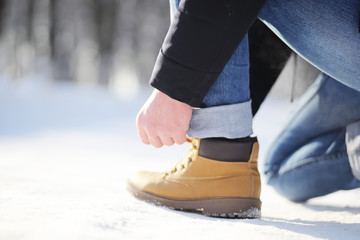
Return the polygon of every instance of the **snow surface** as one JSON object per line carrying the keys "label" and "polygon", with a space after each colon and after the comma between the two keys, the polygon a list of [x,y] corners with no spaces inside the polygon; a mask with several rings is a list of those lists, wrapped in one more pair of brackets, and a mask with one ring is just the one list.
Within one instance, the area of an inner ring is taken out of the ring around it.
{"label": "snow surface", "polygon": [[[27,239],[42,240],[59,239],[256,239],[360,239],[360,190],[343,191],[314,199],[305,204],[296,204],[285,200],[264,183],[262,195],[263,206],[261,219],[249,220],[210,218],[199,214],[169,210],[163,207],[157,207],[134,199],[126,190],[126,180],[132,174],[142,169],[161,171],[170,169],[187,152],[189,145],[162,148],[158,150],[141,144],[137,137],[134,121],[136,114],[142,103],[149,93],[143,90],[137,99],[129,100],[121,99],[108,90],[99,88],[80,88],[70,84],[61,83],[52,84],[40,81],[14,85],[0,79],[0,240]],[[279,130],[289,112],[290,106],[288,100],[273,98],[268,99],[255,120],[254,127],[261,145],[260,162],[271,140]]]}

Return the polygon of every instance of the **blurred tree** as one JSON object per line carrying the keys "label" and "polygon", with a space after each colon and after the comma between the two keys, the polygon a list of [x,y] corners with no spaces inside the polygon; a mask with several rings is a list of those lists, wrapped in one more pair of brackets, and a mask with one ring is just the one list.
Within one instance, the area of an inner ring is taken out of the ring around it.
{"label": "blurred tree", "polygon": [[124,69],[137,79],[147,82],[154,62],[169,24],[169,10],[167,1],[150,0],[145,1],[131,0],[1,0],[0,5],[0,74],[10,79],[21,79],[33,75],[45,75],[48,79],[69,80],[87,84],[107,84],[113,79],[122,82],[127,75],[122,75]]}

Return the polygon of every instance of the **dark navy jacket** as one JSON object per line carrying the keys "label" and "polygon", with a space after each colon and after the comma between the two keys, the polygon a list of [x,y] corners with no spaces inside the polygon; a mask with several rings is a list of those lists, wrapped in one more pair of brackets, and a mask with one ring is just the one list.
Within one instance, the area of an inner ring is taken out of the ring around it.
{"label": "dark navy jacket", "polygon": [[151,85],[171,97],[194,107],[201,107],[203,99],[210,88],[215,81],[245,35],[266,1],[264,0],[182,0],[178,10],[166,36],[155,64],[153,72],[150,81]]}

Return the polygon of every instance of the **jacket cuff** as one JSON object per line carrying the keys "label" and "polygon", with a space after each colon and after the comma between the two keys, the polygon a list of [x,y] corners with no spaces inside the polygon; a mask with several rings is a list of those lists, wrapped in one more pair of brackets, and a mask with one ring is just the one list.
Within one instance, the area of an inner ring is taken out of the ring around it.
{"label": "jacket cuff", "polygon": [[156,62],[150,82],[150,85],[155,88],[172,98],[185,103],[193,107],[201,107],[203,103],[203,100],[207,93],[209,89],[207,83],[211,82],[215,82],[219,75],[219,73],[208,73],[195,70],[177,63],[169,58],[162,54],[161,50],[158,56]]}

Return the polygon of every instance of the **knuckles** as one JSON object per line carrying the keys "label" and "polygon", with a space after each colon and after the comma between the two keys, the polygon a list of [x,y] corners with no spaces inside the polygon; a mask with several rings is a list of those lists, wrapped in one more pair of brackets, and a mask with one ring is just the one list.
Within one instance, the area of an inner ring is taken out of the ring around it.
{"label": "knuckles", "polygon": [[[163,117],[151,111],[146,111],[143,109],[136,115],[136,123],[138,130],[144,132],[150,140],[141,139],[144,144],[151,144],[156,148],[160,148],[164,145],[169,146],[176,144],[183,144],[186,140],[186,134],[190,120],[186,120],[179,118],[170,118]],[[151,141],[150,138],[156,138],[160,136],[161,137],[160,141]]]}

